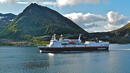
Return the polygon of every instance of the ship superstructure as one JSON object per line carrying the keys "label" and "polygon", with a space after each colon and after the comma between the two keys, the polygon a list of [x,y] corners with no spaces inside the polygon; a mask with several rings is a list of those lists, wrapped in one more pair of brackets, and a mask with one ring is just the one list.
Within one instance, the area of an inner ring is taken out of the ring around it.
{"label": "ship superstructure", "polygon": [[55,33],[52,37],[51,41],[50,39],[50,44],[46,46],[38,46],[38,47],[40,50],[40,52],[58,52],[73,51],[87,51],[102,50],[108,50],[109,46],[109,42],[97,41],[85,41],[85,43],[82,43],[81,38],[81,33],[78,38],[79,39],[74,40],[70,39],[63,39],[63,35],[60,36],[59,40],[56,39],[56,35]]}

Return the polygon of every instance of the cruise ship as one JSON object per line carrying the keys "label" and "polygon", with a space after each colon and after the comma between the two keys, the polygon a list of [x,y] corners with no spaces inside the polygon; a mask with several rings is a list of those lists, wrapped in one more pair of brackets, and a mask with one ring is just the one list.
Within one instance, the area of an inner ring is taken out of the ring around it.
{"label": "cruise ship", "polygon": [[41,53],[45,53],[60,52],[73,52],[88,51],[108,51],[109,49],[109,42],[97,41],[85,41],[85,43],[82,43],[81,39],[81,35],[80,34],[78,38],[74,40],[75,39],[63,39],[63,35],[60,36],[59,40],[56,39],[56,35],[55,33],[52,37],[51,41],[50,39],[50,44],[46,46],[38,46],[38,48],[39,48]]}

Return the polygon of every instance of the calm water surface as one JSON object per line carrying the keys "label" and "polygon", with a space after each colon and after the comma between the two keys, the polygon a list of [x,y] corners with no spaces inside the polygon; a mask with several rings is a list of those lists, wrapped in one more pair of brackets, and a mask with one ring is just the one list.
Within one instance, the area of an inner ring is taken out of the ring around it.
{"label": "calm water surface", "polygon": [[12,47],[8,46],[0,47],[0,73],[130,73],[130,44],[121,45],[117,44],[113,44],[111,45],[110,46],[110,51],[108,52],[94,52],[76,53],[61,53],[55,54],[49,53],[44,53],[40,54],[38,48],[36,47]]}

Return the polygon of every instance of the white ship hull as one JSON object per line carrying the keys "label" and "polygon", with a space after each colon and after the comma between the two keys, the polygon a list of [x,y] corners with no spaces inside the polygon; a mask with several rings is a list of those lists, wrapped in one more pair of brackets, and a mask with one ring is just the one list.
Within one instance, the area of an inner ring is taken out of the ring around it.
{"label": "white ship hull", "polygon": [[85,44],[81,43],[80,37],[78,40],[75,41],[71,40],[66,39],[68,40],[62,40],[64,39],[61,40],[60,38],[60,41],[58,41],[55,39],[55,35],[54,38],[51,40],[49,45],[47,46],[38,46],[38,47],[40,50],[40,52],[62,52],[69,51],[67,52],[74,51],[108,51],[109,46],[109,42],[94,42],[86,41]]}

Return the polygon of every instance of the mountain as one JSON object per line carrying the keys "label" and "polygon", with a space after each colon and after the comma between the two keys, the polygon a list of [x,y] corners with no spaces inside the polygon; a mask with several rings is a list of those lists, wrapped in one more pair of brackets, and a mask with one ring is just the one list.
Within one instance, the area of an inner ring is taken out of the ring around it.
{"label": "mountain", "polygon": [[127,24],[121,28],[117,30],[111,31],[111,33],[113,33],[118,36],[125,37],[125,38],[128,37],[130,38],[130,23]]}
{"label": "mountain", "polygon": [[108,41],[112,43],[130,43],[130,23],[127,24],[119,29],[108,32],[102,32],[94,33],[90,33],[89,36],[93,38],[99,38],[101,40]]}
{"label": "mountain", "polygon": [[117,30],[112,31],[109,33],[115,34],[116,37],[120,39],[117,40],[125,42],[129,42],[130,44],[130,23],[129,23],[127,24],[121,28]]}
{"label": "mountain", "polygon": [[28,6],[28,7],[24,9],[24,11],[17,16],[16,17],[1,33],[0,31],[0,38],[4,38],[15,39],[20,40],[20,39],[24,40],[28,38],[29,39],[35,36],[41,36],[45,35],[60,34],[84,34],[88,33],[76,24],[67,18],[63,16],[54,10],[51,9],[47,7],[41,6],[35,3],[33,3]]}
{"label": "mountain", "polygon": [[0,13],[0,29],[4,29],[2,28],[6,26],[10,23],[12,23],[10,22],[14,20],[12,19],[14,19],[16,15],[12,14],[13,13],[4,14]]}
{"label": "mountain", "polygon": [[[117,43],[130,43],[130,23],[127,24],[119,29],[108,32],[108,33],[114,35],[110,37],[109,40]],[[111,36],[109,35],[107,34],[107,36]]]}

